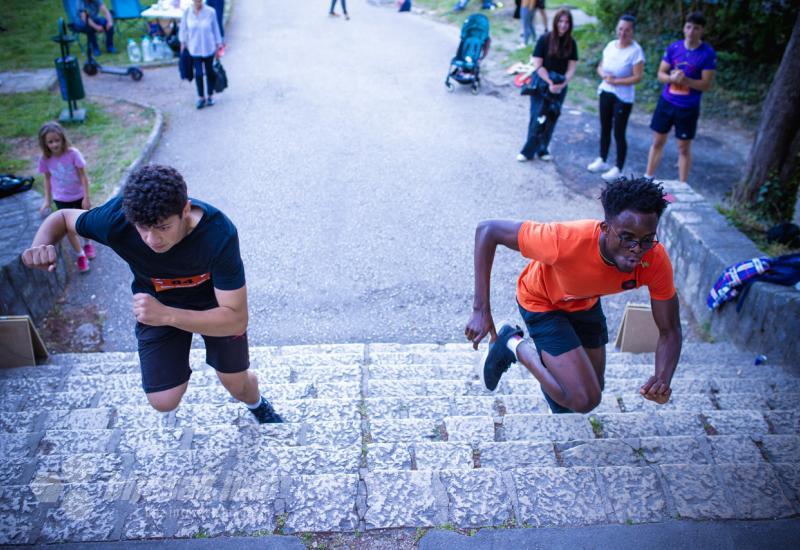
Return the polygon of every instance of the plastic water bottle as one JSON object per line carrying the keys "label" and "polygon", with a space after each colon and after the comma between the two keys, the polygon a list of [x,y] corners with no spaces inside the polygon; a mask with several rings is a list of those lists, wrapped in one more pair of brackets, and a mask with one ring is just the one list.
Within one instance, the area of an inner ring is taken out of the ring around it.
{"label": "plastic water bottle", "polygon": [[162,39],[158,36],[154,37],[152,42],[153,56],[154,60],[164,60],[164,54],[163,47],[164,43]]}
{"label": "plastic water bottle", "polygon": [[153,61],[153,57],[152,42],[148,36],[144,36],[141,42],[141,46],[143,57],[143,62],[149,62]]}
{"label": "plastic water bottle", "polygon": [[128,39],[127,51],[130,63],[141,63],[142,59],[142,52],[140,48],[136,42],[132,37]]}

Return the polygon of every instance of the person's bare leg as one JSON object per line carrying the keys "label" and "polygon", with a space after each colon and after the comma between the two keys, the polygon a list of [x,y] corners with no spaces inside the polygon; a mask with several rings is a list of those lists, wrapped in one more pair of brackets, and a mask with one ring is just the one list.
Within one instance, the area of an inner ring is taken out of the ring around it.
{"label": "person's bare leg", "polygon": [[261,396],[256,375],[251,370],[248,370],[236,373],[229,373],[217,372],[218,377],[223,385],[234,398],[248,405],[254,405],[260,401]]}
{"label": "person's bare leg", "polygon": [[691,146],[691,140],[685,140],[677,139],[679,156],[678,161],[679,181],[684,182],[688,182],[688,174],[692,163]]}
{"label": "person's bare leg", "polygon": [[596,370],[589,356],[582,346],[556,356],[543,352],[542,356],[547,366],[543,365],[534,347],[528,341],[523,341],[517,346],[516,355],[518,359],[540,383],[545,392],[557,403],[576,412],[586,413],[592,410],[599,404],[601,397],[601,389]]}
{"label": "person's bare leg", "polygon": [[668,138],[668,134],[663,134],[653,131],[653,141],[649,151],[646,172],[647,175],[654,176],[656,171],[662,160],[664,147]]}
{"label": "person's bare leg", "polygon": [[188,381],[178,386],[162,391],[146,393],[146,396],[151,406],[160,412],[165,413],[175,410],[178,406],[188,386]]}

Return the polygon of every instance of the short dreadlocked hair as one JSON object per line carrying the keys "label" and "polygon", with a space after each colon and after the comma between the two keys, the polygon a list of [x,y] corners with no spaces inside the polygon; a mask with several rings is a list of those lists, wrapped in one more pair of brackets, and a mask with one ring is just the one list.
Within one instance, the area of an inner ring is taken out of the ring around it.
{"label": "short dreadlocked hair", "polygon": [[628,210],[646,214],[655,213],[660,218],[668,204],[663,187],[650,179],[642,177],[634,178],[621,177],[614,181],[607,183],[600,196],[606,220],[611,220],[623,211]]}
{"label": "short dreadlocked hair", "polygon": [[143,226],[152,226],[173,215],[181,216],[188,199],[186,184],[181,174],[175,169],[168,166],[153,164],[144,166],[130,174],[123,189],[123,210],[126,218],[129,222]]}

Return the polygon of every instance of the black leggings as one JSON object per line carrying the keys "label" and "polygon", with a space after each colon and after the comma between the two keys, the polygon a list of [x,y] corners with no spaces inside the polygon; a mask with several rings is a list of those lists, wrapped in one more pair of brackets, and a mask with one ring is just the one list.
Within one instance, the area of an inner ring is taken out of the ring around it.
{"label": "black leggings", "polygon": [[192,56],[194,67],[194,73],[198,95],[200,98],[204,98],[203,73],[205,73],[207,87],[208,89],[208,97],[212,96],[214,92],[214,78],[213,65],[214,55],[206,57],[200,57]]}
{"label": "black leggings", "polygon": [[616,95],[609,92],[603,91],[599,97],[599,112],[601,128],[600,147],[600,156],[605,162],[608,157],[610,147],[612,127],[616,144],[616,165],[621,171],[625,163],[627,151],[626,130],[629,117],[633,104],[620,101]]}

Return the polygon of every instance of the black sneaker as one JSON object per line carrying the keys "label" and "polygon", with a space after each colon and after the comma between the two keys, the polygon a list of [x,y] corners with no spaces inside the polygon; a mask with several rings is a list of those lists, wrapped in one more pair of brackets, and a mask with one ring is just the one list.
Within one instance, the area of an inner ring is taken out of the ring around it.
{"label": "black sneaker", "polygon": [[260,405],[255,409],[249,409],[260,424],[269,423],[283,423],[283,419],[274,410],[268,401],[262,396]]}
{"label": "black sneaker", "polygon": [[514,326],[504,323],[500,328],[497,334],[497,338],[494,343],[490,344],[489,348],[483,362],[481,373],[484,384],[488,390],[493,391],[496,389],[503,374],[507,371],[511,364],[516,362],[516,357],[507,346],[507,342],[511,337],[516,335],[522,337],[524,333],[519,326]]}

